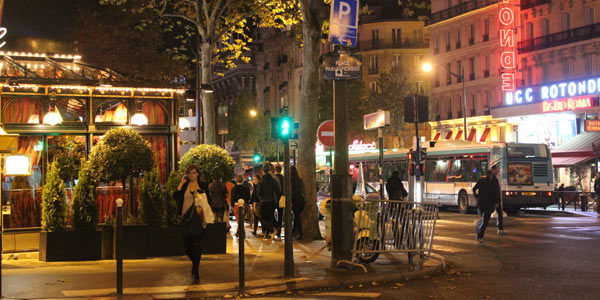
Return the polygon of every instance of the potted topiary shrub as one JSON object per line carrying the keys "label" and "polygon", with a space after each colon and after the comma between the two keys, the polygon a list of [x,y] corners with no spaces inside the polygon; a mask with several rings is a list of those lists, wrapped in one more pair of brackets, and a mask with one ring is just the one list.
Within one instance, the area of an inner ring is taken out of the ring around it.
{"label": "potted topiary shrub", "polygon": [[[182,173],[188,166],[193,165],[199,168],[199,177],[208,183],[221,180],[226,181],[233,179],[235,171],[235,161],[223,148],[213,145],[202,144],[191,149],[183,155],[179,163],[179,169]],[[207,226],[203,239],[203,253],[226,253],[226,223],[215,223]]]}
{"label": "potted topiary shrub", "polygon": [[[147,253],[149,257],[172,256],[184,255],[185,251],[183,245],[179,228],[172,226],[165,226],[169,224],[173,225],[176,221],[176,205],[171,195],[169,201],[165,201],[165,196],[161,188],[157,170],[155,168],[153,171],[144,175],[144,179],[140,186],[140,208],[141,218],[142,222],[148,226],[147,243]],[[171,185],[174,177],[172,172],[169,178]]]}
{"label": "potted topiary shrub", "polygon": [[[146,258],[146,246],[145,242],[146,228],[134,215],[134,178],[138,177],[140,173],[151,171],[153,167],[154,163],[152,151],[150,145],[139,133],[132,129],[119,127],[109,130],[97,144],[93,147],[89,157],[89,162],[90,172],[97,180],[102,182],[121,181],[123,188],[123,198],[126,199],[126,183],[129,182],[129,195],[127,205],[124,210],[124,225],[123,230],[124,240],[123,257],[129,259]],[[105,257],[109,255],[102,255]]]}
{"label": "potted topiary shrub", "polygon": [[39,257],[40,261],[55,261],[74,260],[71,252],[74,248],[72,244],[74,239],[72,232],[66,231],[68,218],[68,208],[63,180],[59,177],[59,171],[58,162],[54,161],[49,166],[42,194],[42,217],[41,221],[42,231],[40,232]]}

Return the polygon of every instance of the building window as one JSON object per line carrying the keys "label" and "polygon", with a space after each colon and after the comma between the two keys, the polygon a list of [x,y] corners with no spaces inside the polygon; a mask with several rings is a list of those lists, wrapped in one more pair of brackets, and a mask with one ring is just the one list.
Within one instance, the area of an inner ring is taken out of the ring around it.
{"label": "building window", "polygon": [[473,93],[471,95],[471,105],[470,116],[476,116],[476,95],[477,94]]}
{"label": "building window", "polygon": [[476,58],[473,57],[469,58],[469,78],[470,80],[474,80],[475,78],[475,59]]}
{"label": "building window", "polygon": [[421,70],[421,66],[423,61],[424,55],[422,54],[416,54],[415,57],[415,66],[416,70]]}
{"label": "building window", "polygon": [[402,62],[402,54],[394,54],[392,63],[392,67],[400,67]]}
{"label": "building window", "polygon": [[451,75],[452,76],[450,72],[451,68],[451,63],[447,63],[446,70],[447,71],[446,74],[446,81],[447,85],[448,85],[452,84],[452,79]]}
{"label": "building window", "polygon": [[491,94],[489,90],[485,90],[485,97],[483,105],[484,110],[488,110],[490,106],[491,100]]}
{"label": "building window", "polygon": [[401,28],[397,28],[399,29],[392,29],[392,38],[393,44],[401,44],[402,38],[402,32]]}
{"label": "building window", "polygon": [[483,26],[482,30],[483,32],[483,36],[482,38],[483,42],[488,41],[489,39],[490,28],[490,24],[489,19],[484,20],[482,27]]}
{"label": "building window", "polygon": [[545,18],[543,19],[542,20],[542,24],[541,22],[542,28],[542,36],[544,36],[550,34],[550,23],[549,19]]}
{"label": "building window", "polygon": [[379,39],[378,30],[372,30],[372,46],[377,46],[379,41]]}
{"label": "building window", "polygon": [[440,53],[439,52],[439,36],[437,35],[435,35],[433,39],[434,43],[434,54]]}
{"label": "building window", "polygon": [[533,75],[532,68],[533,67],[529,66],[525,68],[527,69],[526,70],[527,84],[529,85],[533,85]]}
{"label": "building window", "polygon": [[448,30],[448,32],[446,32],[446,50],[447,52],[451,50],[451,34]]}
{"label": "building window", "polygon": [[378,74],[378,56],[371,56],[370,59],[369,70],[369,74]]}
{"label": "building window", "polygon": [[586,54],[585,56],[584,54],[585,68],[586,75],[592,75],[594,74],[595,66],[595,55],[593,54]]}
{"label": "building window", "polygon": [[475,28],[474,24],[470,24],[469,29],[469,45],[473,45],[474,43],[475,32]]}
{"label": "building window", "polygon": [[563,31],[570,30],[571,28],[571,15],[569,12],[565,12],[561,14],[562,18],[562,29]]}
{"label": "building window", "polygon": [[377,82],[371,82],[370,85],[370,89],[372,93],[377,93],[378,91],[378,86]]}
{"label": "building window", "polygon": [[419,42],[423,39],[422,34],[423,36],[423,32],[422,29],[414,29],[413,32],[413,38],[415,42]]}
{"label": "building window", "polygon": [[446,7],[449,8],[452,6],[452,0],[447,0],[446,3]]}
{"label": "building window", "polygon": [[534,23],[530,22],[528,22],[527,25],[527,39],[533,39],[534,37]]}
{"label": "building window", "polygon": [[[457,74],[461,75],[460,74],[464,75],[464,73],[462,73],[462,61],[458,60],[460,61],[457,61],[457,70],[456,74]],[[461,78],[457,79],[458,83],[462,82]]]}
{"label": "building window", "polygon": [[461,29],[460,26],[457,30],[456,41],[456,49],[462,48],[461,47]]}
{"label": "building window", "polygon": [[586,7],[584,8],[585,20],[585,25],[589,25],[594,24],[594,7]]}
{"label": "building window", "polygon": [[572,72],[571,71],[571,64],[569,59],[565,59],[561,61],[562,69],[562,74],[564,79],[570,79],[571,77]]}
{"label": "building window", "polygon": [[549,67],[547,63],[545,63],[541,65],[542,81],[543,82],[548,82],[549,80]]}
{"label": "building window", "polygon": [[488,55],[485,56],[484,69],[484,78],[486,78],[490,76],[490,56]]}

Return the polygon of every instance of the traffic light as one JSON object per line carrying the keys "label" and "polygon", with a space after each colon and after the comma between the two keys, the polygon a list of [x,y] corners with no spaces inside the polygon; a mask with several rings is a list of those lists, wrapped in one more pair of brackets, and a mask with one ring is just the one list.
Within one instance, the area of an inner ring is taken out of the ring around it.
{"label": "traffic light", "polygon": [[254,164],[255,163],[260,163],[262,161],[262,157],[259,153],[255,153],[253,157]]}
{"label": "traffic light", "polygon": [[332,165],[332,157],[329,155],[327,155],[326,158],[326,167],[331,167]]}
{"label": "traffic light", "polygon": [[292,118],[285,116],[280,117],[275,117],[271,119],[271,133],[273,138],[285,141],[292,137],[293,129],[293,122]]}

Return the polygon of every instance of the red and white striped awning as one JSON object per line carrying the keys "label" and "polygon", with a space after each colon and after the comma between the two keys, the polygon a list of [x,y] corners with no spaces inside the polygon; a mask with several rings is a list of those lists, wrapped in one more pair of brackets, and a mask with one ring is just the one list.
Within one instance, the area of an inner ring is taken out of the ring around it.
{"label": "red and white striped awning", "polygon": [[441,136],[441,133],[439,132],[437,132],[433,139],[433,141],[438,141]]}
{"label": "red and white striped awning", "polygon": [[483,143],[486,142],[487,139],[489,135],[491,129],[488,127],[486,127],[483,132],[479,141],[479,142]]}
{"label": "red and white striped awning", "polygon": [[462,138],[463,130],[459,130],[457,134],[456,135],[455,140],[460,140]]}
{"label": "red and white striped awning", "polygon": [[472,142],[474,140],[476,133],[476,129],[474,128],[470,130],[468,137],[468,141]]}
{"label": "red and white striped awning", "polygon": [[450,132],[449,130],[445,138],[446,140],[450,140],[452,137],[453,133],[450,129]]}

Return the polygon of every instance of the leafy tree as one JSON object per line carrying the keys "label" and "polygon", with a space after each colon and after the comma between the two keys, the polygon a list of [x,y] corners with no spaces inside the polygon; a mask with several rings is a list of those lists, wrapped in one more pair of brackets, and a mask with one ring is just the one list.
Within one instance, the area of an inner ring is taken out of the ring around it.
{"label": "leafy tree", "polygon": [[199,168],[199,179],[208,183],[221,180],[226,181],[231,180],[235,173],[235,161],[224,149],[214,145],[201,144],[191,149],[182,156],[179,163],[179,168],[180,172],[184,172],[188,166],[193,165]]}
{"label": "leafy tree", "polygon": [[79,172],[79,178],[73,193],[73,202],[72,206],[73,216],[72,225],[75,230],[82,231],[95,231],[98,219],[98,210],[96,200],[96,186],[90,178],[89,173],[84,169]]}
{"label": "leafy tree", "polygon": [[63,135],[54,137],[55,141],[54,145],[49,145],[48,150],[48,156],[50,161],[56,160],[60,167],[60,171],[59,175],[62,180],[70,185],[74,179],[76,179],[80,169],[82,161],[85,157],[85,146],[83,142],[77,140],[77,138],[73,136],[66,136]]}
{"label": "leafy tree", "polygon": [[[248,62],[249,58],[242,56],[243,52],[250,49],[245,45],[253,40],[246,34],[251,26],[278,27],[280,28],[297,22],[297,2],[280,0],[100,0],[100,2],[131,7],[132,11],[139,13],[153,12],[164,18],[175,21],[173,25],[167,26],[166,30],[173,31],[174,26],[179,26],[188,30],[183,34],[174,37],[183,44],[177,50],[179,54],[186,56],[194,49],[199,52],[192,60],[200,71],[200,76],[196,82],[205,85],[211,85],[213,76],[213,63],[219,63],[232,68],[239,59]],[[202,108],[204,124],[204,133],[205,143],[214,144],[216,140],[215,105],[212,93],[205,93],[202,97]],[[198,43],[191,42],[196,35],[200,38]],[[144,22],[140,27],[145,28],[148,24]],[[256,22],[260,18],[260,23]],[[187,47],[183,45],[192,45]]]}
{"label": "leafy tree", "polygon": [[164,224],[163,207],[163,194],[158,175],[158,170],[154,168],[151,172],[145,173],[144,178],[140,186],[140,199],[139,203],[142,222],[152,228],[159,228]]}
{"label": "leafy tree", "polygon": [[126,191],[126,182],[129,177],[130,181],[130,212],[133,212],[133,198],[131,195],[133,191],[133,179],[143,172],[152,170],[154,163],[153,156],[150,144],[135,130],[120,127],[109,130],[102,138],[92,149],[89,158],[90,170],[93,175],[98,181],[107,182],[121,180],[123,188],[123,197],[125,197]]}
{"label": "leafy tree", "polygon": [[[167,51],[169,46],[165,41],[165,34],[162,30],[159,17],[155,14],[144,12],[138,13],[131,11],[132,3],[121,7],[100,5],[97,1],[82,1],[78,3],[75,25],[71,30],[71,34],[74,39],[86,62],[108,68],[118,72],[147,80],[170,82],[174,79],[188,73],[189,69],[185,62],[177,59]],[[140,27],[143,21],[146,27]]]}
{"label": "leafy tree", "polygon": [[166,186],[166,213],[165,220],[168,227],[173,227],[179,224],[178,211],[178,206],[183,203],[178,203],[173,197],[181,178],[181,175],[175,171],[171,171],[168,178]]}
{"label": "leafy tree", "polygon": [[229,136],[240,149],[259,151],[263,155],[267,157],[276,156],[277,141],[271,138],[270,125],[270,116],[266,116],[257,110],[257,116],[250,116],[250,109],[256,109],[255,100],[250,94],[244,93],[236,100],[231,109],[231,114],[232,118],[230,120],[231,132]]}
{"label": "leafy tree", "polygon": [[46,176],[46,180],[43,188],[42,199],[42,229],[49,232],[56,231],[62,231],[67,227],[68,213],[68,208],[64,186],[64,182],[60,179],[59,172],[58,162],[54,161],[49,166],[49,170]]}

